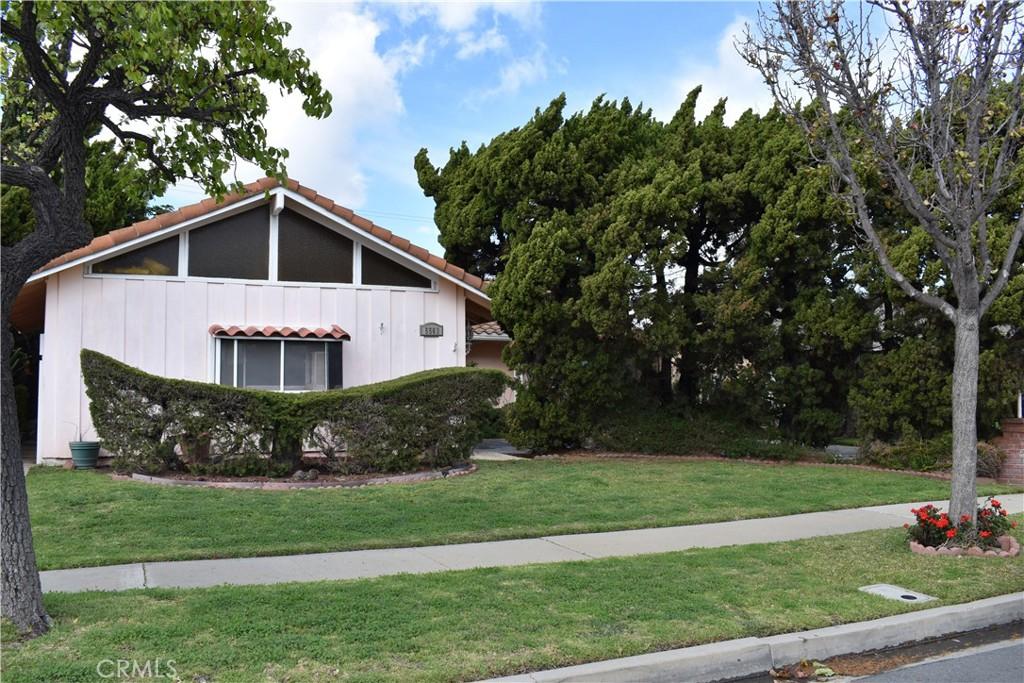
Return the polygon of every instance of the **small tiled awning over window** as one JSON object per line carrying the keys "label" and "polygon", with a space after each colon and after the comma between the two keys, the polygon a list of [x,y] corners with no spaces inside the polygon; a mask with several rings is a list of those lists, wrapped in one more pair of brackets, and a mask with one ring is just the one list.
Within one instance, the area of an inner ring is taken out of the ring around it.
{"label": "small tiled awning over window", "polygon": [[338,325],[332,325],[328,328],[319,327],[314,329],[304,327],[294,328],[286,326],[277,327],[273,326],[258,327],[254,326],[227,326],[215,324],[210,326],[209,331],[211,335],[221,337],[252,337],[275,338],[304,338],[346,340],[350,340],[350,335]]}

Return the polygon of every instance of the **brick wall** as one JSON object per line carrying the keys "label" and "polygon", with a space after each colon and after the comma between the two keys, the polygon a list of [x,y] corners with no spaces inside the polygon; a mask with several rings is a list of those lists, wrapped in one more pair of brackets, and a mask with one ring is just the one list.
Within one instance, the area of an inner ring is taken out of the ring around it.
{"label": "brick wall", "polygon": [[1000,481],[1016,484],[1024,484],[1024,419],[1018,418],[1007,418],[1002,421],[1002,436],[991,441],[1006,453],[1007,457],[1004,463],[999,477]]}

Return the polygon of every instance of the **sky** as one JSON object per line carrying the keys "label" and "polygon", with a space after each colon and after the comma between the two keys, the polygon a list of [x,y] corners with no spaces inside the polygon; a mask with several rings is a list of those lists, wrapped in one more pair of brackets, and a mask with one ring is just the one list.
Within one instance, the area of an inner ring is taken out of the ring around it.
{"label": "sky", "polygon": [[[563,92],[567,95],[566,114],[586,109],[598,95],[639,103],[667,121],[693,86],[703,86],[697,115],[706,114],[720,97],[727,98],[727,119],[733,120],[749,107],[762,114],[772,105],[770,96],[757,75],[738,57],[732,42],[756,16],[757,4],[718,2],[600,2],[352,3],[275,1],[276,14],[293,25],[287,45],[304,50],[333,98],[333,114],[320,121],[302,115],[299,98],[269,91],[270,111],[266,121],[271,144],[289,149],[289,176],[441,256],[431,199],[424,196],[417,183],[412,160],[420,148],[427,148],[434,166],[444,166],[450,149],[466,141],[473,150],[502,132],[527,122],[533,113]],[[181,205],[199,201],[205,193],[187,181],[172,188],[160,202]],[[235,172],[245,183],[264,175],[256,168],[242,162]]]}

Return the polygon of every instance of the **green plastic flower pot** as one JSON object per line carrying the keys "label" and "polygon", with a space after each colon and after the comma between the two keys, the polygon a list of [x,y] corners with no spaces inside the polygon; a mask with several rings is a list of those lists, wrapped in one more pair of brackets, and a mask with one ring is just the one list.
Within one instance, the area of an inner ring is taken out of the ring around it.
{"label": "green plastic flower pot", "polygon": [[99,442],[95,441],[71,441],[69,444],[75,469],[96,469],[100,446]]}

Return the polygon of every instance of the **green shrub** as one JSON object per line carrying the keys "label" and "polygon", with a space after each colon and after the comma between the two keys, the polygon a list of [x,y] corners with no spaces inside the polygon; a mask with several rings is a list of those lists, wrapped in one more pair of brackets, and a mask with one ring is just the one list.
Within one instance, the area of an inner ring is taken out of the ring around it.
{"label": "green shrub", "polygon": [[346,389],[295,394],[245,389],[153,376],[93,351],[83,349],[81,359],[93,423],[106,449],[115,455],[115,468],[134,471],[155,471],[182,466],[193,470],[226,465],[227,461],[269,456],[277,471],[294,471],[300,464],[304,446],[314,447],[330,458],[342,458],[350,468],[360,471],[393,471],[446,466],[467,458],[474,443],[480,438],[481,421],[503,391],[508,379],[500,371],[470,368],[446,368],[427,371],[385,382]]}
{"label": "green shrub", "polygon": [[777,432],[752,426],[737,420],[699,412],[689,416],[678,415],[666,409],[653,406],[609,413],[599,422],[592,439],[595,447],[612,451],[674,455],[715,455],[738,458],[747,457],[775,460],[795,460],[805,453],[805,449],[781,438]]}
{"label": "green shrub", "polygon": [[500,407],[494,406],[488,408],[481,416],[480,431],[483,438],[506,438],[508,431],[508,419],[509,405]]}
{"label": "green shrub", "polygon": [[[946,433],[930,439],[906,437],[893,444],[877,441],[871,442],[861,448],[861,457],[866,463],[885,468],[919,471],[944,471],[952,468],[952,434]],[[978,443],[977,458],[977,472],[979,476],[996,477],[1005,456],[998,448],[982,440]]]}

